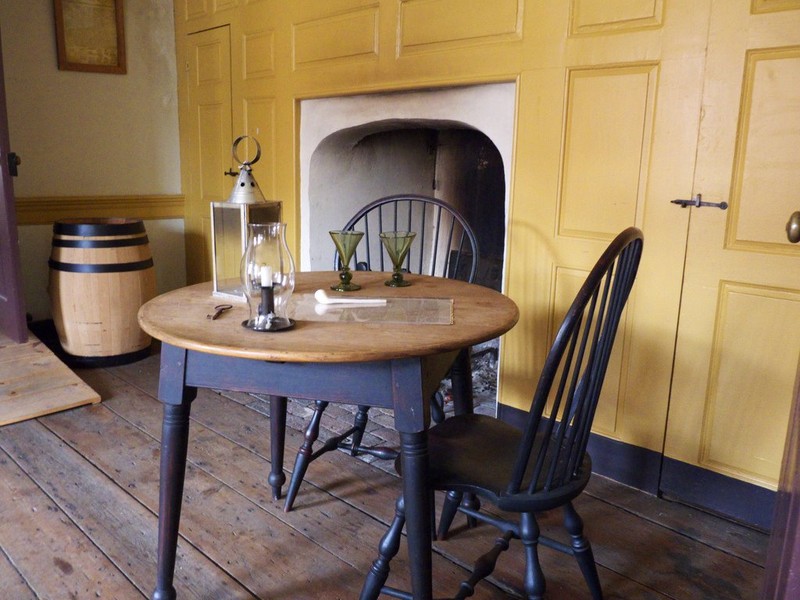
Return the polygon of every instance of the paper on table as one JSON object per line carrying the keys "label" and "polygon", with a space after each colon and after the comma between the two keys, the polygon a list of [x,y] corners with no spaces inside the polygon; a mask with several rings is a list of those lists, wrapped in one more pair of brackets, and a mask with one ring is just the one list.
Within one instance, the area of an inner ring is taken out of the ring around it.
{"label": "paper on table", "polygon": [[324,305],[317,303],[313,294],[294,294],[290,300],[287,313],[290,317],[298,321],[361,322],[414,324],[434,324],[449,325],[453,324],[453,299],[419,298],[388,298],[386,305],[380,306],[346,305],[342,304]]}

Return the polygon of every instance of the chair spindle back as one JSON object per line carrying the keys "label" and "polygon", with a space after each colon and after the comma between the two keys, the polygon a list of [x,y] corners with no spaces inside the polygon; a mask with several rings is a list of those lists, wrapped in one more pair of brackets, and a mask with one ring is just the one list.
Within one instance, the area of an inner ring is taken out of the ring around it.
{"label": "chair spindle back", "polygon": [[529,413],[527,425],[507,492],[512,494],[548,491],[582,478],[581,468],[584,462],[589,436],[621,316],[637,272],[643,245],[642,233],[632,226],[619,234],[596,263],[577,295],[560,326],[544,365]]}
{"label": "chair spindle back", "polygon": [[[405,269],[411,273],[458,279],[473,282],[477,272],[478,258],[478,246],[475,234],[464,218],[456,209],[439,199],[417,195],[395,195],[376,200],[366,205],[347,222],[343,229],[364,231],[365,235],[353,256],[357,270],[392,271],[391,262],[381,244],[378,234],[385,231],[414,231],[416,235],[405,261]],[[338,254],[334,259],[334,269],[340,269]]]}

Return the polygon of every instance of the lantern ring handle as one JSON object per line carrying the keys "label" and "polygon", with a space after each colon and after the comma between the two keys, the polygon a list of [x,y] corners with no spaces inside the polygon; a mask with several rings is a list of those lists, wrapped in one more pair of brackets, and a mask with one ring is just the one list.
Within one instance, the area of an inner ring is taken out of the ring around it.
{"label": "lantern ring handle", "polygon": [[[233,143],[232,152],[233,157],[240,166],[240,167],[245,168],[257,162],[261,156],[261,148],[258,141],[250,136],[246,135],[243,135],[236,138]],[[256,155],[252,160],[246,161],[241,161],[237,155],[237,147],[244,139],[252,139],[256,146]]]}

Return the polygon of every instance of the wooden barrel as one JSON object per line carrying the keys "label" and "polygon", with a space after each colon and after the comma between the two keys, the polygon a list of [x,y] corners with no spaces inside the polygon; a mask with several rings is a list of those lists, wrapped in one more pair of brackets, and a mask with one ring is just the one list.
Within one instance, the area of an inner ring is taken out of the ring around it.
{"label": "wooden barrel", "polygon": [[54,322],[63,350],[74,357],[86,357],[100,364],[118,364],[142,358],[148,354],[151,340],[138,326],[137,316],[140,306],[155,296],[155,277],[152,257],[144,225],[141,220],[121,218],[60,220],[54,223],[52,247],[49,263],[50,269],[49,291]]}

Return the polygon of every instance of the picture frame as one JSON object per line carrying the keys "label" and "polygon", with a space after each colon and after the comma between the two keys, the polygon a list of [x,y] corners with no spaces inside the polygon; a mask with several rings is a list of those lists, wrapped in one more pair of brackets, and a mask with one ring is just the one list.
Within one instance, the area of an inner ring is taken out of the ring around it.
{"label": "picture frame", "polygon": [[65,70],[104,73],[126,74],[126,66],[123,0],[54,0],[54,6],[58,62],[58,70]]}

